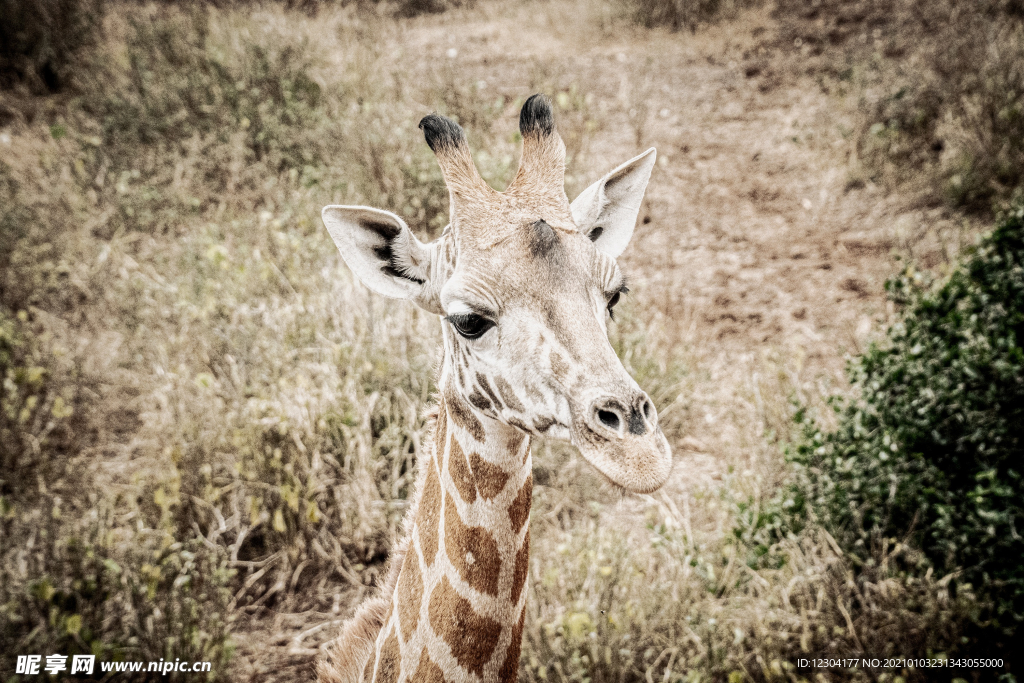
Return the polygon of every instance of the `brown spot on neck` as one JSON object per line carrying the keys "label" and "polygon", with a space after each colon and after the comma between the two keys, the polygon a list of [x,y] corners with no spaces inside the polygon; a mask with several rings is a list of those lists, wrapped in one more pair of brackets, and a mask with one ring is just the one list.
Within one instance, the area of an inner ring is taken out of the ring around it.
{"label": "brown spot on neck", "polygon": [[429,606],[430,622],[433,629],[449,646],[459,665],[478,676],[482,676],[484,666],[491,660],[501,633],[501,624],[476,612],[469,601],[457,593],[445,576],[431,594]]}
{"label": "brown spot on neck", "polygon": [[467,503],[472,503],[476,500],[477,490],[473,479],[473,475],[463,450],[457,438],[453,438],[448,455],[447,464],[448,472],[462,499]]}
{"label": "brown spot on neck", "polygon": [[510,431],[506,447],[510,454],[518,452],[518,451],[522,445],[523,441],[526,437],[526,435],[518,431]]}
{"label": "brown spot on neck", "polygon": [[508,474],[499,467],[485,460],[476,453],[471,453],[469,459],[471,468],[477,489],[482,497],[491,500],[503,490],[509,478]]}
{"label": "brown spot on neck", "polygon": [[454,391],[450,384],[446,390],[445,401],[445,406],[448,413],[455,425],[470,433],[473,438],[480,443],[484,443],[486,438],[482,424]]}
{"label": "brown spot on neck", "polygon": [[400,647],[396,633],[393,628],[380,650],[374,683],[392,683],[398,680],[400,669]]}
{"label": "brown spot on neck", "polygon": [[511,639],[509,643],[505,659],[498,673],[498,678],[501,683],[515,683],[518,679],[518,673],[520,660],[522,641],[522,636],[525,620],[525,606],[517,623],[513,628]]}
{"label": "brown spot on neck", "polygon": [[514,605],[518,604],[519,599],[525,584],[528,572],[529,553],[530,543],[530,532],[528,528],[522,545],[516,554],[514,566],[511,595],[511,601]]}
{"label": "brown spot on neck", "polygon": [[425,480],[424,489],[417,514],[415,525],[425,562],[428,567],[433,564],[438,548],[438,528],[441,522],[441,501],[442,491],[436,469],[433,460],[424,464],[429,468]]}
{"label": "brown spot on neck", "polygon": [[403,640],[408,642],[416,628],[423,596],[423,585],[418,556],[415,552],[411,552],[406,555],[398,581],[396,595],[398,614]]}
{"label": "brown spot on neck", "polygon": [[527,477],[522,487],[516,497],[509,506],[508,511],[511,523],[513,533],[517,533],[528,519],[532,502],[532,472]]}
{"label": "brown spot on neck", "polygon": [[451,497],[446,497],[445,506],[445,538],[447,554],[457,572],[471,587],[479,592],[497,596],[501,561],[497,544],[493,536],[483,527],[465,525],[459,514]]}
{"label": "brown spot on neck", "polygon": [[445,683],[445,678],[443,672],[439,666],[431,660],[425,648],[421,655],[416,671],[413,675],[411,680],[417,683]]}

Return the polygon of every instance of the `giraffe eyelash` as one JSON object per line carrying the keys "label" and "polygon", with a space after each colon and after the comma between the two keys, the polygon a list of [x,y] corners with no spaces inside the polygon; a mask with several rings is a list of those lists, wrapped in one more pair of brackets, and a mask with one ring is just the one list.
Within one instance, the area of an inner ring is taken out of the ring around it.
{"label": "giraffe eyelash", "polygon": [[619,301],[621,297],[629,292],[628,286],[624,283],[617,289],[608,296],[607,310],[611,319],[614,320],[614,314],[613,310]]}
{"label": "giraffe eyelash", "polygon": [[496,325],[494,321],[476,313],[455,313],[444,318],[451,324],[458,334],[467,339],[477,339]]}

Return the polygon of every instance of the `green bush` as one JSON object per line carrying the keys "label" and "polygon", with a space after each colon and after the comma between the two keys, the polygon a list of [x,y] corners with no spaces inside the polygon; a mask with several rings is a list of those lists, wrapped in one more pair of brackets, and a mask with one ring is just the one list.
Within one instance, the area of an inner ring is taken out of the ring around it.
{"label": "green bush", "polygon": [[0,77],[0,90],[24,84],[33,93],[59,92],[70,84],[84,51],[95,44],[101,29],[104,10],[104,0],[0,0]]}
{"label": "green bush", "polygon": [[837,406],[840,426],[833,432],[823,434],[802,414],[797,415],[808,431],[793,455],[807,486],[790,501],[794,519],[816,518],[835,533],[840,542],[864,559],[880,546],[912,539],[931,563],[943,573],[959,572],[956,580],[994,603],[991,625],[1011,633],[1024,617],[1024,540],[1019,532],[1024,526],[1024,296],[1024,208],[1016,208],[988,235],[946,281],[930,285],[911,269],[887,285],[894,298],[907,307],[903,320],[891,329],[886,347],[875,346],[851,365],[852,381],[860,393],[859,399]]}

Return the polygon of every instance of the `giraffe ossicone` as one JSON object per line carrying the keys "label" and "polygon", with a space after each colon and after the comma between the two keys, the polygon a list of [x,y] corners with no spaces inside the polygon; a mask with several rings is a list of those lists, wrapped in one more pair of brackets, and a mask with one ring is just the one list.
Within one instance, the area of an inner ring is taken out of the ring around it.
{"label": "giraffe ossicone", "polygon": [[570,203],[564,191],[565,150],[546,98],[536,94],[524,104],[520,117],[523,150],[519,170],[504,192],[495,191],[480,178],[461,127],[449,119],[432,113],[419,124],[441,167],[450,196],[450,224],[437,241],[423,245],[399,216],[384,210],[358,206],[327,206],[321,215],[346,264],[371,290],[389,297],[407,299],[442,317],[443,348],[433,449],[418,464],[417,484],[402,540],[393,553],[388,577],[377,596],[364,603],[316,664],[320,683],[461,682],[516,681],[525,615],[532,491],[530,439],[540,435],[569,441],[610,481],[630,491],[648,493],[661,487],[671,471],[671,450],[659,426],[656,408],[618,360],[607,338],[607,321],[626,285],[615,259],[629,243],[657,152],[652,148],[612,170]]}

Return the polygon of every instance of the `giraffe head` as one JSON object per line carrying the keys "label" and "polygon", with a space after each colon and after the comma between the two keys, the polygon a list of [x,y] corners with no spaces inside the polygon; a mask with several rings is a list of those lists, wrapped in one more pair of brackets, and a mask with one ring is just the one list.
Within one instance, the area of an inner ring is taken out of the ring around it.
{"label": "giraffe head", "polygon": [[330,206],[323,209],[323,219],[348,266],[369,288],[385,296],[410,300],[442,317],[445,354],[442,388],[447,403],[460,402],[479,417],[496,420],[525,432],[571,441],[588,461],[614,483],[634,492],[652,492],[665,483],[671,467],[671,450],[660,428],[655,405],[621,365],[607,338],[607,321],[627,285],[615,260],[629,242],[655,159],[653,148],[610,171],[570,204],[564,190],[565,147],[555,127],[548,99],[535,94],[524,105],[519,119],[524,148],[518,173],[504,193],[493,190],[480,178],[461,127],[439,114],[425,117],[419,124],[442,169],[450,197],[450,224],[439,240],[423,245],[396,214],[368,207]]}

